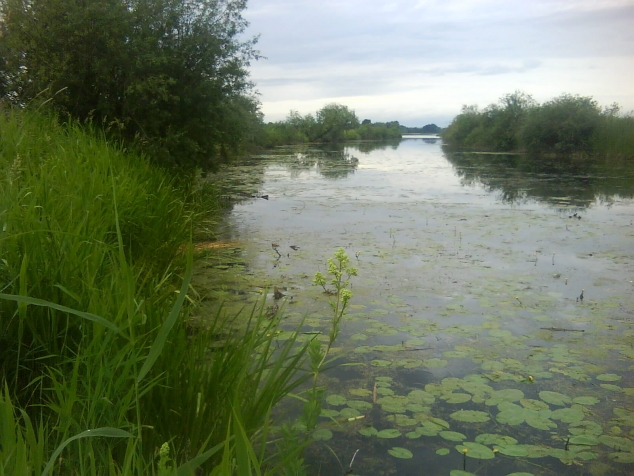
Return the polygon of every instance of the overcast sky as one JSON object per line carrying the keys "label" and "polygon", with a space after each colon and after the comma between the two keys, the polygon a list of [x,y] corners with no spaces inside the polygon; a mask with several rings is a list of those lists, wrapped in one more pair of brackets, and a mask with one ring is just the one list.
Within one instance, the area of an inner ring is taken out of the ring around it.
{"label": "overcast sky", "polygon": [[634,110],[634,0],[249,0],[244,16],[251,23],[247,33],[260,36],[258,47],[265,58],[251,64],[251,75],[258,91],[266,121],[284,120],[291,109],[304,114],[313,113],[329,102],[344,104],[355,110],[359,119],[370,119],[374,122],[396,120],[407,126],[420,126],[430,123],[446,126],[464,104],[485,106],[496,101],[505,94],[520,90],[530,94],[541,103],[565,92],[594,97],[602,106],[617,102],[627,111]]}

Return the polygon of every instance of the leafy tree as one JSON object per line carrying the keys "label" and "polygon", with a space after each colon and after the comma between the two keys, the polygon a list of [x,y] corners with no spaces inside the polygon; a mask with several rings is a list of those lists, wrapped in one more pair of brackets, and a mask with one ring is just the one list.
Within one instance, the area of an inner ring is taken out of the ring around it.
{"label": "leafy tree", "polygon": [[536,153],[548,151],[565,154],[576,152],[590,152],[593,147],[593,137],[601,119],[601,111],[596,101],[590,97],[584,97],[577,95],[564,94],[532,110],[521,133],[523,142],[528,151]]}
{"label": "leafy tree", "polygon": [[26,104],[45,92],[57,109],[81,120],[93,120],[115,125],[120,137],[140,146],[164,163],[208,166],[237,152],[245,143],[244,126],[257,118],[257,103],[250,95],[252,85],[248,79],[247,66],[259,54],[254,48],[257,39],[240,40],[247,23],[242,16],[247,0],[63,0],[4,0],[1,11],[0,62],[0,93],[17,104]]}
{"label": "leafy tree", "polygon": [[320,139],[331,142],[335,142],[343,139],[344,135],[344,131],[357,128],[359,125],[359,121],[354,111],[343,105],[332,103],[325,106],[317,112],[317,121],[321,127]]}

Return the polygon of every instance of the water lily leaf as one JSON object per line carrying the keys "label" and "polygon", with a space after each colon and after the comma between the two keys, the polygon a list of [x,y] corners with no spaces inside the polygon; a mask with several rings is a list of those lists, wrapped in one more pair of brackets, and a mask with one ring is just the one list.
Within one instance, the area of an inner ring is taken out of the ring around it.
{"label": "water lily leaf", "polygon": [[577,422],[583,420],[585,416],[583,412],[576,408],[562,408],[564,409],[559,409],[552,412],[551,417],[552,419],[559,420],[566,423],[570,423]]}
{"label": "water lily leaf", "polygon": [[345,419],[352,418],[362,415],[359,411],[354,408],[347,407],[347,408],[342,409],[340,412],[340,416]]}
{"label": "water lily leaf", "polygon": [[499,423],[513,425],[518,425],[524,422],[525,418],[523,413],[519,413],[513,410],[500,411],[496,416],[496,419]]}
{"label": "water lily leaf", "polygon": [[548,410],[549,408],[548,404],[542,401],[533,399],[521,399],[520,402],[526,409],[538,411],[543,410]]}
{"label": "water lily leaf", "polygon": [[527,458],[539,458],[544,457],[549,455],[551,451],[551,448],[543,446],[531,445],[523,445],[527,450]]}
{"label": "water lily leaf", "polygon": [[380,376],[375,378],[375,380],[378,382],[392,382],[393,380],[393,378],[388,376]]}
{"label": "water lily leaf", "polygon": [[600,384],[600,387],[604,388],[604,389],[617,392],[621,392],[623,389],[620,387],[616,385],[610,384]]}
{"label": "water lily leaf", "polygon": [[490,406],[493,405],[497,405],[502,402],[511,402],[518,401],[524,398],[524,394],[520,389],[508,389],[498,390],[493,392],[490,397],[485,403]]}
{"label": "water lily leaf", "polygon": [[407,398],[410,402],[428,405],[432,404],[435,400],[435,396],[428,392],[423,390],[412,390],[407,396]]}
{"label": "water lily leaf", "polygon": [[443,438],[450,441],[454,441],[458,442],[466,440],[466,436],[461,433],[452,431],[442,431],[437,434]]}
{"label": "water lily leaf", "polygon": [[568,431],[573,435],[590,434],[597,436],[603,434],[603,429],[600,425],[595,422],[589,421],[582,421],[578,422],[574,422],[569,425]]}
{"label": "water lily leaf", "polygon": [[347,399],[345,397],[338,395],[334,394],[327,397],[326,398],[326,402],[331,405],[338,406],[344,405],[347,403]]}
{"label": "water lily leaf", "polygon": [[475,439],[476,442],[485,445],[494,445],[498,446],[513,445],[518,443],[518,441],[512,437],[503,435],[495,434],[488,434],[486,433],[478,435]]}
{"label": "water lily leaf", "polygon": [[386,429],[379,431],[376,435],[377,437],[382,438],[396,438],[400,436],[401,436],[401,432],[397,429]]}
{"label": "water lily leaf", "polygon": [[634,452],[634,441],[626,438],[616,436],[606,435],[605,434],[598,437],[599,441],[603,444],[618,451],[630,452]]}
{"label": "water lily leaf", "polygon": [[372,408],[372,404],[368,402],[359,400],[348,400],[347,403],[348,406],[355,409],[360,411],[364,411],[368,410]]}
{"label": "water lily leaf", "polygon": [[377,435],[378,431],[376,428],[372,427],[366,427],[368,428],[363,428],[359,430],[359,433],[364,436],[373,436]]}
{"label": "water lily leaf", "polygon": [[611,460],[620,463],[624,463],[629,464],[634,463],[634,452],[617,452],[615,453],[610,453],[608,456]]}
{"label": "water lily leaf", "polygon": [[396,366],[403,367],[407,369],[415,368],[423,366],[423,361],[420,359],[404,359],[396,362],[395,363]]}
{"label": "water lily leaf", "polygon": [[550,419],[538,416],[527,415],[525,418],[525,422],[532,427],[538,429],[543,430],[547,430],[557,428],[557,424]]}
{"label": "water lily leaf", "polygon": [[506,476],[534,476],[533,473],[521,472],[515,472],[508,475]]}
{"label": "water lily leaf", "polygon": [[540,398],[544,401],[551,404],[561,406],[572,403],[572,399],[566,395],[557,392],[547,391],[540,391],[539,394]]}
{"label": "water lily leaf", "polygon": [[407,411],[414,412],[412,413],[417,413],[426,412],[430,410],[430,407],[427,407],[417,403],[408,403],[405,407]]}
{"label": "water lily leaf", "polygon": [[472,396],[470,394],[460,393],[449,393],[451,394],[446,394],[440,397],[442,399],[446,401],[447,403],[456,404],[464,403],[471,400]]}
{"label": "water lily leaf", "polygon": [[354,352],[358,354],[363,354],[368,353],[372,351],[372,348],[369,346],[359,346],[354,349]]}
{"label": "water lily leaf", "polygon": [[462,444],[458,445],[457,444],[455,448],[462,454],[466,448],[466,456],[471,458],[482,459],[489,460],[487,459],[492,459],[495,457],[495,453],[488,447],[478,443],[472,442],[465,442]]}
{"label": "water lily leaf", "polygon": [[395,415],[390,415],[385,419],[388,421],[394,423],[399,426],[413,426],[418,424],[418,421],[403,414],[393,414]]}
{"label": "water lily leaf", "polygon": [[484,370],[491,371],[500,371],[504,370],[504,365],[502,362],[491,360],[486,360],[481,364],[481,368]]}
{"label": "water lily leaf", "polygon": [[601,401],[597,398],[592,396],[581,396],[573,399],[573,403],[577,404],[586,405],[593,405]]}
{"label": "water lily leaf", "polygon": [[450,472],[450,476],[478,476],[473,473],[461,470],[453,470]]}
{"label": "water lily leaf", "polygon": [[472,423],[480,423],[485,422],[490,420],[489,414],[485,412],[473,410],[460,410],[450,414],[450,417],[455,420],[460,421]]}
{"label": "water lily leaf", "polygon": [[320,441],[326,441],[332,438],[333,435],[331,430],[325,428],[322,428],[315,430],[312,435],[313,440]]}
{"label": "water lily leaf", "polygon": [[388,453],[393,456],[397,458],[405,459],[409,459],[413,457],[413,453],[405,448],[399,447],[393,447],[392,449],[388,450]]}
{"label": "water lily leaf", "polygon": [[596,379],[602,381],[606,381],[610,382],[611,381],[618,381],[622,379],[622,377],[618,375],[609,373],[605,373],[596,376]]}
{"label": "water lily leaf", "polygon": [[580,435],[574,436],[569,439],[568,443],[574,445],[580,445],[593,446],[599,444],[599,440],[596,436],[587,434]]}
{"label": "water lily leaf", "polygon": [[498,451],[502,454],[509,456],[516,457],[523,457],[528,455],[528,449],[521,445],[514,444],[512,445],[505,445],[497,447]]}
{"label": "water lily leaf", "polygon": [[350,389],[349,392],[352,395],[360,397],[367,397],[372,395],[372,391],[367,389],[361,388],[357,388],[353,389]]}
{"label": "water lily leaf", "polygon": [[437,450],[436,449],[436,454],[442,456],[448,455],[450,452],[450,450],[446,448],[441,448]]}
{"label": "water lily leaf", "polygon": [[364,341],[368,339],[368,336],[364,334],[360,333],[358,333],[350,336],[351,341],[352,340],[359,341]]}
{"label": "water lily leaf", "polygon": [[386,367],[391,365],[392,363],[391,361],[385,360],[377,359],[371,361],[371,365],[377,367]]}
{"label": "water lily leaf", "polygon": [[394,395],[394,391],[390,388],[384,387],[377,387],[377,394],[380,395],[385,396],[389,396]]}
{"label": "water lily leaf", "polygon": [[448,361],[444,359],[432,358],[431,359],[427,359],[424,361],[424,365],[428,368],[438,368],[445,367],[448,363]]}
{"label": "water lily leaf", "polygon": [[322,409],[320,415],[323,417],[330,418],[334,418],[338,416],[339,416],[339,411],[330,409]]}

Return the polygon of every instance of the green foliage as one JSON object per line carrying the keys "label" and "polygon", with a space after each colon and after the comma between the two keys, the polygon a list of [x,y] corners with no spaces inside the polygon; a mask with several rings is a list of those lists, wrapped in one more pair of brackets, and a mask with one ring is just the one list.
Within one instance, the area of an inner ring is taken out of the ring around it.
{"label": "green foliage", "polygon": [[211,166],[237,152],[251,140],[259,123],[257,103],[250,95],[251,88],[246,67],[259,55],[254,49],[255,39],[240,39],[248,23],[241,17],[247,3],[242,0],[197,0],[184,2],[180,0],[89,0],[79,3],[73,0],[8,0],[3,3],[0,19],[0,51],[4,63],[0,75],[0,93],[19,105],[46,98],[57,109],[80,121],[91,120],[100,124],[114,136],[135,144],[162,164]]}
{"label": "green foliage", "polygon": [[518,91],[502,97],[498,104],[493,104],[481,111],[475,106],[463,106],[462,113],[455,117],[450,126],[441,132],[444,143],[454,146],[485,150],[504,151],[525,151],[535,154],[551,153],[564,155],[577,154],[588,155],[597,153],[624,158],[634,156],[634,122],[632,116],[619,116],[619,106],[615,104],[601,110],[595,100],[589,97],[576,96],[564,94],[541,105],[537,104],[530,95]]}
{"label": "green foliage", "polygon": [[163,171],[71,125],[61,126],[54,119],[26,111],[0,113],[0,217],[0,280],[4,299],[0,299],[0,362],[4,392],[0,399],[0,474],[83,474],[192,475],[199,466],[222,475],[267,465],[274,475],[287,458],[300,459],[301,445],[289,446],[284,454],[264,453],[270,437],[269,422],[272,408],[286,395],[314,375],[301,369],[309,353],[309,344],[298,343],[299,327],[283,342],[276,339],[279,319],[268,319],[263,305],[239,316],[211,315],[193,336],[187,329],[192,267],[192,252],[186,261],[183,251],[194,230],[202,227],[214,203],[202,196],[205,188],[178,184]]}
{"label": "green foliage", "polygon": [[592,139],[601,118],[601,111],[596,101],[589,97],[575,96],[564,94],[538,107],[533,108],[521,133],[527,151],[540,153],[547,152],[553,152],[567,154],[574,152],[591,152],[593,148]]}
{"label": "green foliage", "polygon": [[317,112],[315,116],[311,114],[302,117],[297,111],[291,111],[286,120],[275,123],[270,123],[264,126],[260,142],[264,147],[272,147],[277,145],[296,144],[310,142],[333,142],[353,140],[377,140],[400,139],[402,135],[398,121],[383,123],[372,123],[367,119],[360,125],[356,114],[346,106],[332,103],[325,106]]}

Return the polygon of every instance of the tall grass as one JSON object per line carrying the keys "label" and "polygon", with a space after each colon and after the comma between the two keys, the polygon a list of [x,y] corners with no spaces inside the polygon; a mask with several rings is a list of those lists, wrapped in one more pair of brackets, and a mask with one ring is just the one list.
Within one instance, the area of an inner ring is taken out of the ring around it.
{"label": "tall grass", "polygon": [[205,324],[193,337],[186,327],[193,253],[184,251],[196,230],[203,228],[212,205],[203,190],[176,178],[74,124],[59,125],[55,118],[31,111],[0,110],[0,362],[2,390],[0,397],[0,474],[142,475],[206,473],[229,474],[219,467],[246,474],[259,473],[265,459],[271,475],[302,448],[291,446],[278,455],[268,452],[268,426],[272,408],[310,376],[303,369],[309,343],[298,343],[298,331],[285,341],[275,341],[278,319],[268,319],[260,306],[236,317],[219,314],[204,319]]}

